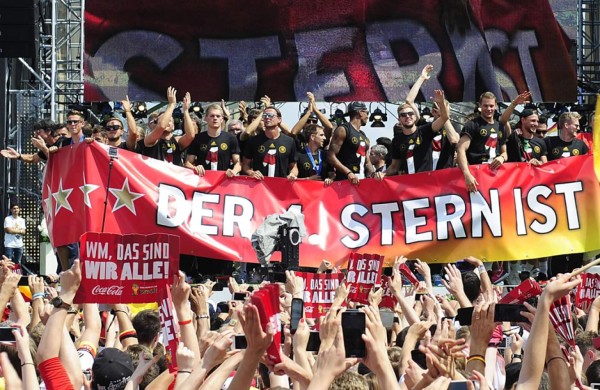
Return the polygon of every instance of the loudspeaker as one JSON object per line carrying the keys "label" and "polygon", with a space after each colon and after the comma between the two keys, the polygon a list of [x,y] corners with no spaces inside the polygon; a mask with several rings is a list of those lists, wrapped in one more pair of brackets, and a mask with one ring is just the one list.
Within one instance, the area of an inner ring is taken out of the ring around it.
{"label": "loudspeaker", "polygon": [[39,30],[39,16],[37,0],[0,0],[0,58],[13,58],[17,57],[36,58],[39,50],[38,34]]}

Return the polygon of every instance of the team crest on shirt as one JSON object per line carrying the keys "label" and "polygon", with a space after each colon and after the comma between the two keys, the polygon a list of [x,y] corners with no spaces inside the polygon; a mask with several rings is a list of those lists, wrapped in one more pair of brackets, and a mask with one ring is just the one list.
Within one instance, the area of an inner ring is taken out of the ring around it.
{"label": "team crest on shirt", "polygon": [[580,151],[578,149],[574,149],[572,152],[573,155],[576,156],[580,154]]}
{"label": "team crest on shirt", "polygon": [[260,153],[264,153],[265,151],[265,147],[264,145],[260,145],[258,148],[258,152]]}
{"label": "team crest on shirt", "polygon": [[560,153],[560,152],[559,148],[555,148],[552,150],[552,154],[555,155],[559,155]]}
{"label": "team crest on shirt", "polygon": [[208,146],[209,145],[203,144],[200,145],[200,150],[204,152],[205,151],[207,150]]}
{"label": "team crest on shirt", "polygon": [[535,153],[539,153],[541,152],[541,148],[540,147],[536,145],[533,149]]}
{"label": "team crest on shirt", "polygon": [[221,150],[226,151],[228,149],[228,145],[225,143],[221,143],[220,148]]}
{"label": "team crest on shirt", "polygon": [[407,145],[405,144],[401,144],[400,146],[400,150],[403,151],[405,151],[407,147]]}
{"label": "team crest on shirt", "polygon": [[358,144],[358,138],[356,137],[352,137],[351,142],[354,144]]}
{"label": "team crest on shirt", "polygon": [[303,166],[304,166],[304,169],[309,170],[311,167],[310,163],[306,162],[305,162]]}
{"label": "team crest on shirt", "polygon": [[500,140],[503,136],[503,132],[498,132],[498,137]]}
{"label": "team crest on shirt", "polygon": [[287,150],[285,146],[281,145],[283,146],[280,146],[278,150],[279,150],[279,153],[284,154],[285,154]]}
{"label": "team crest on shirt", "polygon": [[409,144],[413,144],[414,142],[413,138],[412,140],[411,138],[409,141]]}
{"label": "team crest on shirt", "polygon": [[416,145],[420,145],[421,144],[421,140],[420,137],[417,137],[416,141]]}
{"label": "team crest on shirt", "polygon": [[484,137],[488,135],[486,134],[488,134],[486,129],[480,129],[480,135]]}

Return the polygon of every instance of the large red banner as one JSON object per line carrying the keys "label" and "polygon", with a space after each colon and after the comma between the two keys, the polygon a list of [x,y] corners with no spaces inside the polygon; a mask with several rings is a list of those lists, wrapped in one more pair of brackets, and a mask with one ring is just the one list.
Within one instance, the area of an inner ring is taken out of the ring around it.
{"label": "large red banner", "polygon": [[475,101],[482,92],[489,90],[508,101],[527,89],[536,101],[575,101],[577,84],[574,60],[570,53],[576,37],[577,3],[573,0],[532,0],[520,2],[501,0],[338,0],[288,1],[276,0],[242,3],[237,0],[208,1],[200,0],[182,0],[172,3],[156,0],[145,0],[142,7],[139,2],[108,0],[88,0],[85,11],[85,101],[120,101],[128,94],[132,100],[161,101],[168,86],[191,93],[198,101],[241,100],[255,101],[265,94],[278,101],[306,100],[306,92],[311,90],[319,101],[402,101],[425,64],[433,64],[435,73],[422,89],[424,99],[433,96],[433,89],[444,89],[450,101]]}
{"label": "large red banner", "polygon": [[600,249],[600,190],[591,155],[560,159],[535,168],[523,162],[506,164],[495,172],[486,165],[469,167],[480,185],[477,193],[467,193],[462,172],[454,169],[391,177],[380,181],[365,179],[357,186],[343,180],[326,186],[323,182],[302,180],[291,182],[277,177],[258,181],[244,176],[227,178],[224,172],[208,172],[201,178],[190,170],[125,151],[110,165],[106,146],[95,142],[62,148],[50,157],[44,183],[43,202],[52,242],[56,246],[78,241],[80,235],[88,231],[101,231],[123,234],[167,233],[180,236],[181,253],[219,259],[257,262],[250,238],[268,215],[282,213],[291,208],[304,213],[307,236],[300,245],[300,265],[317,267],[324,258],[342,266],[352,252],[383,254],[389,267],[398,254],[431,262],[449,262],[472,255],[485,260],[517,260]]}

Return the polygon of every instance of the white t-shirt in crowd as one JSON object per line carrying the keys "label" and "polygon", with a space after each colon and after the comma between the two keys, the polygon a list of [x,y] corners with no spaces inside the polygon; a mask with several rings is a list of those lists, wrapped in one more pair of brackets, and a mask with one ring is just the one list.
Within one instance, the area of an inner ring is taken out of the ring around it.
{"label": "white t-shirt in crowd", "polygon": [[[23,248],[23,240],[21,234],[12,234],[5,232],[4,237],[4,247],[15,248]],[[5,218],[4,223],[4,228],[10,227],[11,228],[22,229],[26,229],[26,224],[25,220],[21,217],[16,217],[16,218],[10,215]]]}

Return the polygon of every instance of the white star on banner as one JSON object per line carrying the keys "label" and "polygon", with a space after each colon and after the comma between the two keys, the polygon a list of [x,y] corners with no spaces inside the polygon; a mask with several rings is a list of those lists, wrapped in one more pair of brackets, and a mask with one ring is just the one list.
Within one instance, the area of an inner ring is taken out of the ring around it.
{"label": "white star on banner", "polygon": [[126,178],[121,189],[113,188],[109,188],[109,190],[117,199],[117,201],[113,208],[113,212],[115,212],[121,208],[126,207],[135,215],[137,215],[135,208],[134,201],[144,196],[144,194],[132,192],[129,187],[128,178]]}
{"label": "white star on banner", "polygon": [[87,207],[92,208],[91,202],[90,199],[90,193],[101,187],[97,185],[90,184],[86,183],[85,174],[83,177],[83,185],[78,188],[83,192],[84,202]]}
{"label": "white star on banner", "polygon": [[63,189],[62,178],[59,183],[59,187],[57,192],[53,193],[52,192],[52,196],[55,200],[55,215],[57,215],[61,208],[63,208],[72,212],[73,212],[72,208],[68,200],[68,198],[73,190],[74,189]]}

